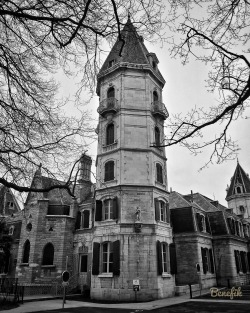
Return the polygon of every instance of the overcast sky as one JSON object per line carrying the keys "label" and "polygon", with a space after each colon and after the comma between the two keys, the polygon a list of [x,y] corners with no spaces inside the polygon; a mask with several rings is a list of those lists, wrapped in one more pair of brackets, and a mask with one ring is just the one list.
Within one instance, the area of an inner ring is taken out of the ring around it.
{"label": "overcast sky", "polygon": [[[163,92],[163,100],[170,114],[170,115],[181,112],[185,113],[195,106],[200,107],[208,107],[217,103],[218,99],[214,94],[208,93],[205,80],[210,69],[198,61],[190,61],[188,65],[182,66],[180,59],[174,59],[170,57],[169,47],[166,43],[162,48],[156,44],[152,45],[145,41],[145,44],[150,52],[155,52],[159,60],[158,66],[166,82]],[[196,156],[191,155],[189,151],[181,147],[178,146],[174,147],[166,148],[168,176],[168,185],[174,190],[184,194],[190,193],[190,191],[199,192],[213,199],[218,200],[225,205],[226,189],[234,172],[237,163],[236,159],[220,164],[209,165],[209,167],[199,171],[209,159],[211,148],[207,149],[202,153]],[[237,140],[240,150],[238,154],[239,161],[241,165],[246,172],[250,171],[250,164],[248,157],[250,152],[248,132],[249,134],[249,119],[239,119],[230,130],[230,134],[233,139]],[[97,96],[95,96],[87,107],[96,121],[97,126],[98,116],[96,111],[99,104]],[[88,152],[94,160],[94,165],[98,145],[94,143]],[[62,81],[62,90],[67,94],[66,90],[69,90],[69,81]],[[206,131],[207,136],[213,136],[214,125]],[[93,170],[95,173],[95,166]]]}

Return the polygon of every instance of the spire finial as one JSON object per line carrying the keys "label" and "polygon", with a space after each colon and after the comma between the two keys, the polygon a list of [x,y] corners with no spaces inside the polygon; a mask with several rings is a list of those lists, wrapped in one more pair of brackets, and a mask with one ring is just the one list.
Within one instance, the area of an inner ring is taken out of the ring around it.
{"label": "spire finial", "polygon": [[239,160],[237,156],[237,164],[239,164]]}
{"label": "spire finial", "polygon": [[131,23],[131,18],[130,20],[131,17],[129,9],[128,11],[128,18],[127,23]]}

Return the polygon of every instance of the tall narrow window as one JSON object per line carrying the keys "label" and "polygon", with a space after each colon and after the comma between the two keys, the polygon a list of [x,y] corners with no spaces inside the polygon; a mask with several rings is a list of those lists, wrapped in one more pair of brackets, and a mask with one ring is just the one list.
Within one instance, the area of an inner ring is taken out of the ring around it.
{"label": "tall narrow window", "polygon": [[106,145],[109,145],[114,143],[114,124],[112,123],[108,125],[106,129]]}
{"label": "tall narrow window", "polygon": [[52,244],[50,243],[49,243],[44,247],[43,254],[42,265],[53,265],[54,257],[54,248]]}
{"label": "tall narrow window", "polygon": [[168,269],[168,247],[167,243],[158,241],[156,243],[157,256],[158,270],[158,274],[161,275],[162,273],[166,273]]}
{"label": "tall narrow window", "polygon": [[23,254],[22,264],[23,263],[29,263],[30,247],[30,241],[28,240],[27,239],[24,245]]}
{"label": "tall narrow window", "polygon": [[87,271],[88,255],[87,254],[81,255],[80,256],[80,272],[87,272]]}
{"label": "tall narrow window", "polygon": [[89,210],[84,210],[82,213],[82,228],[89,228],[90,212]]}
{"label": "tall narrow window", "polygon": [[107,181],[114,180],[114,161],[108,161],[105,165],[105,172],[104,181]]}
{"label": "tall narrow window", "polygon": [[154,91],[153,94],[153,102],[157,102],[158,100],[158,95],[156,91]]}
{"label": "tall narrow window", "polygon": [[163,184],[163,176],[162,167],[158,162],[156,165],[156,181],[162,184]]}
{"label": "tall narrow window", "polygon": [[160,146],[161,143],[160,138],[160,131],[158,127],[156,125],[155,130],[155,144],[156,146]]}
{"label": "tall narrow window", "polygon": [[113,199],[107,199],[109,200],[105,200],[104,203],[104,218],[105,220],[110,219],[114,218],[113,217]]}
{"label": "tall narrow window", "polygon": [[113,243],[111,242],[107,242],[102,245],[102,272],[105,273],[112,273],[113,271]]}
{"label": "tall narrow window", "polygon": [[160,220],[162,221],[166,221],[166,216],[165,203],[162,201],[158,202],[160,203]]}
{"label": "tall narrow window", "polygon": [[162,264],[163,272],[167,272],[167,245],[166,243],[162,243]]}
{"label": "tall narrow window", "polygon": [[114,98],[115,96],[115,92],[114,87],[110,87],[107,92],[107,98]]}

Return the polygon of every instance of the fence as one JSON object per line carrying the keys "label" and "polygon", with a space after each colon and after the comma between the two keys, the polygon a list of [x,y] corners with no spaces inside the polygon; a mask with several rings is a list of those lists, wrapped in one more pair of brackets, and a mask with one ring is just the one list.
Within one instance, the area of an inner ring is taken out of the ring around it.
{"label": "fence", "polygon": [[0,302],[1,304],[5,302],[23,302],[24,288],[23,286],[18,284],[18,279],[3,277],[5,278],[0,278]]}

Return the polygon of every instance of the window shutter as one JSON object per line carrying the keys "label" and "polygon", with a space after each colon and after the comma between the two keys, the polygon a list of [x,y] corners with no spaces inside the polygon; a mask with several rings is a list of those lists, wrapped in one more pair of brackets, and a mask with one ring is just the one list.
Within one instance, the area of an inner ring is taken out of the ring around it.
{"label": "window shutter", "polygon": [[214,273],[214,262],[212,249],[209,249],[209,254],[211,269],[211,273]]}
{"label": "window shutter", "polygon": [[116,196],[113,200],[113,219],[118,219],[118,200]]}
{"label": "window shutter", "polygon": [[250,252],[247,252],[248,268],[250,272]]}
{"label": "window shutter", "polygon": [[176,252],[176,248],[174,243],[172,243],[169,245],[170,257],[170,273],[173,274],[177,274],[177,265]]}
{"label": "window shutter", "polygon": [[102,201],[100,200],[96,200],[96,208],[95,217],[95,221],[101,221],[102,219]]}
{"label": "window shutter", "polygon": [[89,223],[90,211],[88,210],[86,210],[83,212],[84,216],[84,220],[83,227],[85,228],[89,228]]}
{"label": "window shutter", "polygon": [[239,262],[238,255],[238,251],[234,250],[235,260],[237,273],[239,273]]}
{"label": "window shutter", "polygon": [[206,256],[206,252],[204,248],[201,248],[202,259],[203,267],[203,273],[206,274],[207,272]]}
{"label": "window shutter", "polygon": [[160,215],[159,200],[157,199],[153,200],[155,201],[155,219],[156,221],[160,221]]}
{"label": "window shutter", "polygon": [[80,229],[81,219],[81,212],[79,211],[78,210],[76,218],[75,227],[76,231],[78,229]]}
{"label": "window shutter", "polygon": [[240,257],[242,266],[242,270],[244,274],[245,273],[247,272],[246,263],[245,256],[245,252],[241,251],[240,253]]}
{"label": "window shutter", "polygon": [[205,216],[206,231],[206,232],[211,234],[211,230],[209,220],[207,216]]}
{"label": "window shutter", "polygon": [[170,223],[170,212],[169,203],[164,204],[166,205],[166,219],[167,223]]}
{"label": "window shutter", "polygon": [[120,274],[120,241],[118,240],[114,242],[113,243],[113,274],[119,276]]}
{"label": "window shutter", "polygon": [[156,244],[157,256],[158,270],[158,274],[161,275],[163,271],[162,264],[162,258],[161,245],[160,241],[157,241]]}
{"label": "window shutter", "polygon": [[99,273],[99,267],[100,251],[100,243],[95,242],[93,245],[93,254],[92,271],[92,275],[98,275]]}

